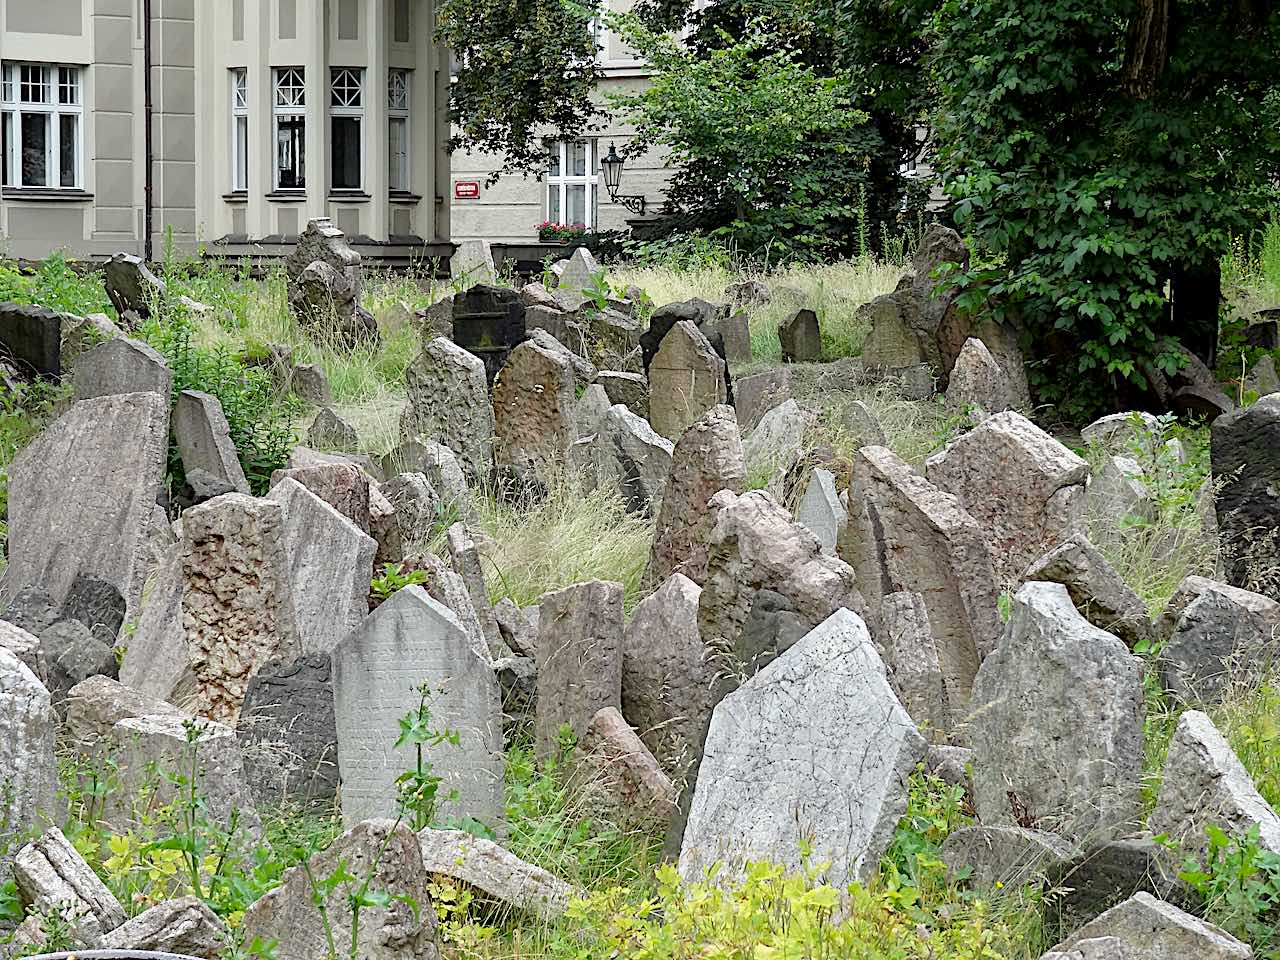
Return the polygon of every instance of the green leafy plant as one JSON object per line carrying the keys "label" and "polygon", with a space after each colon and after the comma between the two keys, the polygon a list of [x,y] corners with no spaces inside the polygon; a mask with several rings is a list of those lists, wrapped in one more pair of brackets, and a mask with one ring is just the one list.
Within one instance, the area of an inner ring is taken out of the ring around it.
{"label": "green leafy plant", "polygon": [[383,565],[383,573],[371,581],[371,594],[378,603],[384,602],[400,590],[406,587],[427,583],[427,571],[416,569],[406,571],[403,563],[389,563]]}
{"label": "green leafy plant", "polygon": [[406,714],[400,721],[400,735],[395,744],[396,748],[413,746],[415,753],[415,766],[397,777],[398,803],[415,831],[431,826],[436,820],[441,804],[456,799],[457,790],[441,796],[440,790],[443,779],[434,772],[434,765],[426,756],[426,749],[447,745],[460,747],[460,734],[455,730],[434,728],[430,701],[440,691],[433,691],[429,683],[424,682],[418,687],[419,701],[417,708]]}
{"label": "green leafy plant", "polygon": [[1203,863],[1188,857],[1178,876],[1204,899],[1208,916],[1227,931],[1251,944],[1259,960],[1277,960],[1280,956],[1280,857],[1259,845],[1259,827],[1255,824],[1244,835],[1230,835],[1216,825],[1210,824],[1205,827],[1208,842]]}

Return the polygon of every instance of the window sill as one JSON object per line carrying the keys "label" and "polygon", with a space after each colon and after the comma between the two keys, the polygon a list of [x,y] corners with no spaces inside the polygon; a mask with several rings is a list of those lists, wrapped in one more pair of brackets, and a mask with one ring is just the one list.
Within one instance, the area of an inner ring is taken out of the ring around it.
{"label": "window sill", "polygon": [[266,199],[284,202],[301,202],[306,200],[306,190],[277,190],[266,194]]}
{"label": "window sill", "polygon": [[416,204],[422,202],[423,196],[407,191],[396,191],[389,194],[389,202],[397,204]]}
{"label": "window sill", "polygon": [[222,195],[222,199],[226,202],[231,203],[248,203],[248,195],[247,191],[233,191]]}
{"label": "window sill", "polygon": [[51,202],[85,202],[95,199],[93,194],[83,190],[40,188],[25,188],[5,187],[0,194],[0,198],[6,200]]}
{"label": "window sill", "polygon": [[363,202],[373,199],[370,195],[361,190],[331,190],[328,196],[329,200],[340,202]]}

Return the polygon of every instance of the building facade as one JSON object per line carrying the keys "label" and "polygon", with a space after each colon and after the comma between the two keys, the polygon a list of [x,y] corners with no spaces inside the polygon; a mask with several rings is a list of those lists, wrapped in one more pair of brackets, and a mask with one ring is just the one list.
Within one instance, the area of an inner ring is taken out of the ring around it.
{"label": "building facade", "polygon": [[42,257],[60,248],[75,256],[105,256],[120,250],[159,255],[168,243],[187,251],[205,245],[232,255],[258,253],[289,244],[312,217],[328,216],[370,254],[391,256],[447,256],[450,235],[449,160],[446,152],[448,57],[433,43],[434,0],[0,0],[0,71],[3,93],[3,190],[0,194],[0,228],[7,256]]}
{"label": "building facade", "polygon": [[[500,156],[460,151],[453,154],[452,220],[454,239],[482,239],[495,242],[528,243],[537,241],[538,225],[545,221],[582,225],[593,232],[623,229],[637,214],[610,200],[602,179],[600,161],[614,143],[620,151],[633,138],[633,128],[610,114],[601,129],[576,142],[550,141],[552,161],[540,178],[504,175],[490,185],[489,180],[502,166]],[[602,75],[597,92],[598,101],[604,105],[609,94],[637,92],[646,83],[647,67],[613,32],[601,29],[599,63]],[[652,150],[626,160],[619,194],[644,196],[652,211],[659,209],[670,172],[663,152]],[[630,0],[608,0],[610,6],[618,10],[629,8]]]}

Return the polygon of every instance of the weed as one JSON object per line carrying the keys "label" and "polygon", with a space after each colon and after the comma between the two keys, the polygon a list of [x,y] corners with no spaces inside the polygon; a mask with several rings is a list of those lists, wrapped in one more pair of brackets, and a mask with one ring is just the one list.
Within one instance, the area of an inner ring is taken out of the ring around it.
{"label": "weed", "polygon": [[1231,835],[1210,823],[1205,829],[1208,842],[1204,862],[1187,857],[1178,876],[1203,898],[1207,917],[1228,932],[1250,944],[1259,960],[1280,960],[1280,856],[1260,846],[1258,825],[1254,825],[1243,835]]}

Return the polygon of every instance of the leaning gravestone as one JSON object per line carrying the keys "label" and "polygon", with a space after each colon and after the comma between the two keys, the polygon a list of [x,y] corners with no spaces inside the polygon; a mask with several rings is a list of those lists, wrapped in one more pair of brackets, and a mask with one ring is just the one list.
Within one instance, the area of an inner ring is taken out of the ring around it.
{"label": "leaning gravestone", "polygon": [[980,418],[1009,409],[1017,404],[1003,369],[980,339],[971,337],[966,340],[954,364],[946,392],[946,405],[949,412],[957,416],[973,412]]}
{"label": "leaning gravestone", "polygon": [[727,401],[726,366],[699,329],[690,322],[682,320],[673,325],[670,331],[663,339],[648,369],[650,388],[650,419],[655,431],[674,442],[679,440],[685,430],[707,411]]}
{"label": "leaning gravestone", "polygon": [[113,584],[125,598],[131,617],[137,612],[148,571],[144,551],[165,474],[169,428],[169,403],[157,393],[135,393],[102,397],[77,403],[15,458],[9,468],[8,528],[9,560],[0,588],[4,600],[11,600],[23,586],[39,585],[60,605],[79,576],[93,576]]}
{"label": "leaning gravestone", "polygon": [[651,517],[659,512],[663,493],[670,471],[674,444],[655,432],[646,421],[620,403],[609,408],[599,422],[596,438],[592,443],[593,464],[596,480],[621,498],[628,512]]}
{"label": "leaning gravestone", "polygon": [[120,337],[108,340],[90,349],[80,357],[76,365],[74,376],[75,400],[83,400],[116,394],[125,394],[151,391],[160,394],[167,402],[171,399],[173,375],[165,360],[154,348],[142,341]]}
{"label": "leaning gravestone", "polygon": [[60,814],[58,767],[54,751],[57,723],[48,691],[25,664],[10,650],[0,646],[0,801],[0,849],[8,848],[7,842],[47,821],[59,821]]}
{"label": "leaning gravestone", "polygon": [[[1181,960],[1253,960],[1254,954],[1249,947],[1221,929],[1145,892],[1138,892],[1130,898],[1091,920],[1043,956],[1042,960]],[[1089,946],[1087,954],[1083,950],[1089,944],[1098,945],[1096,950]]]}
{"label": "leaning gravestone", "polygon": [[361,627],[333,650],[335,709],[343,819],[349,827],[371,817],[396,815],[398,776],[415,766],[415,747],[395,745],[401,734],[401,719],[419,706],[419,687],[428,684],[433,729],[458,731],[459,745],[442,747],[431,755],[434,773],[441,777],[440,797],[456,792],[456,798],[442,802],[437,815],[441,820],[472,818],[497,831],[502,828],[502,740],[498,684],[492,668],[473,645],[454,614],[416,585],[400,590],[371,613]]}
{"label": "leaning gravestone", "polygon": [[821,358],[821,340],[818,317],[814,311],[809,309],[800,309],[793,314],[779,326],[778,331],[783,362],[818,362]]}
{"label": "leaning gravestone", "polygon": [[222,480],[236,492],[249,494],[249,486],[232,440],[229,426],[219,400],[210,394],[185,389],[179,395],[173,414],[173,433],[181,455],[184,470],[188,473],[199,468]]}
{"label": "leaning gravestone", "polygon": [[539,758],[554,756],[561,728],[567,726],[581,739],[597,711],[605,707],[620,707],[623,648],[622,584],[590,580],[541,596],[539,635],[536,647],[537,673],[537,705],[534,741]]}
{"label": "leaning gravestone", "polygon": [[909,591],[923,596],[945,680],[950,716],[948,730],[963,719],[974,676],[983,657],[993,648],[1002,630],[991,558],[977,523],[952,496],[936,488],[885,447],[863,447],[854,456],[854,484],[850,494],[850,522],[843,549],[846,559],[857,571],[872,623],[879,623],[882,598],[888,592]]}
{"label": "leaning gravestone", "polygon": [[885,669],[860,617],[841,608],[715,707],[679,858],[679,872],[686,881],[699,881],[713,864],[724,863],[714,882],[724,885],[741,878],[746,861],[768,861],[801,870],[801,846],[810,843],[813,863],[830,861],[829,882],[839,889],[873,874],[907,805],[908,778],[925,754],[925,743],[886,681]]}
{"label": "leaning gravestone", "polygon": [[1275,532],[1280,525],[1280,394],[1273,394],[1244,409],[1218,418],[1212,425],[1211,436],[1212,471],[1215,481],[1221,484],[1216,496],[1216,508],[1227,578],[1232,585],[1265,593],[1280,601],[1280,541]]}
{"label": "leaning gravestone", "polygon": [[111,257],[103,267],[105,290],[123,325],[131,329],[151,315],[151,308],[164,298],[167,292],[165,283],[156,277],[141,258],[125,253],[117,253]]}
{"label": "leaning gravestone", "polygon": [[33,305],[4,302],[0,304],[0,356],[16,365],[21,375],[28,378],[42,377],[57,380],[63,375],[61,345],[64,331],[80,322],[81,318],[59,313]]}
{"label": "leaning gravestone", "polygon": [[996,650],[986,657],[975,679],[968,727],[973,748],[974,792],[978,815],[985,825],[1010,824],[1051,831],[1076,842],[1106,840],[1134,826],[1140,818],[1143,753],[1143,713],[1142,666],[1119,639],[1089,624],[1077,611],[1063,585],[1037,582],[1025,584],[1014,597],[1012,617]]}
{"label": "leaning gravestone", "polygon": [[1280,655],[1280,604],[1264,595],[1216,583],[1189,603],[1177,621],[1172,633],[1160,652],[1160,669],[1165,688],[1183,702],[1214,703],[1230,692],[1232,682],[1246,684],[1262,682]]}
{"label": "leaning gravestone", "polygon": [[263,666],[250,681],[236,728],[244,759],[255,803],[276,806],[289,801],[308,803],[331,800],[338,789],[337,742],[331,660],[327,654],[307,654],[292,661],[274,661]]}
{"label": "leaning gravestone", "polygon": [[454,280],[492,282],[496,275],[495,263],[489,241],[482,239],[468,239],[460,241],[450,259],[450,275]]}
{"label": "leaning gravestone", "polygon": [[240,710],[250,677],[257,668],[274,659],[291,659],[299,653],[285,536],[284,508],[276,501],[256,499],[238,494],[227,494],[188,510],[183,514],[181,552],[183,590],[181,603],[188,653],[195,679],[195,707],[198,714],[233,724]]}
{"label": "leaning gravestone", "polygon": [[825,550],[834,552],[837,540],[847,521],[847,511],[841,503],[836,487],[834,474],[822,468],[815,468],[797,509],[796,520],[814,533]]}
{"label": "leaning gravestone", "polygon": [[183,620],[183,571],[180,545],[174,545],[161,561],[155,580],[137,621],[137,628],[129,639],[124,660],[120,667],[120,681],[126,685],[156,699],[173,702],[188,697],[194,682]]}
{"label": "leaning gravestone", "polygon": [[377,544],[348,519],[296,481],[286,477],[273,488],[266,499],[279,504],[283,510],[282,537],[288,564],[288,578],[301,653],[326,654],[362,622],[368,611],[368,598]]}
{"label": "leaning gravestone", "polygon": [[286,262],[288,302],[293,315],[303,327],[349,344],[358,344],[378,340],[379,332],[375,319],[361,306],[362,256],[350,247],[344,234],[327,217],[312,219]]}
{"label": "leaning gravestone", "polygon": [[564,359],[531,342],[524,342],[514,349],[494,384],[493,397],[496,436],[495,457],[497,464],[546,480],[564,469],[576,435],[573,422],[575,379],[571,365]]}
{"label": "leaning gravestone", "polygon": [[437,338],[427,343],[404,373],[409,403],[401,419],[400,431],[402,439],[407,440],[421,435],[442,443],[455,453],[472,481],[487,478],[492,462],[491,444],[494,431],[494,414],[489,395],[484,362],[472,353],[444,338]]}
{"label": "leaning gravestone", "polygon": [[957,499],[983,530],[998,578],[1005,584],[1015,584],[1031,562],[1083,530],[1085,507],[1085,484],[1089,471],[1088,463],[1015,411],[993,415],[925,461],[928,480]]}

